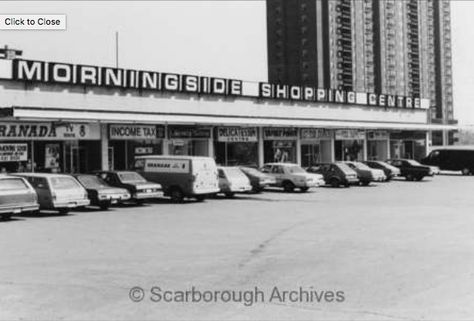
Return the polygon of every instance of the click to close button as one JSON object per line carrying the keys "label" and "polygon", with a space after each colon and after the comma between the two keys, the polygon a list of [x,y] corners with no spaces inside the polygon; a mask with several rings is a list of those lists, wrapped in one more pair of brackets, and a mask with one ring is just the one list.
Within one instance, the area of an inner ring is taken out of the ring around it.
{"label": "click to close button", "polygon": [[66,30],[66,15],[58,14],[47,14],[43,15],[39,14],[32,15],[30,14],[26,15],[18,14],[2,14],[0,17],[0,30]]}

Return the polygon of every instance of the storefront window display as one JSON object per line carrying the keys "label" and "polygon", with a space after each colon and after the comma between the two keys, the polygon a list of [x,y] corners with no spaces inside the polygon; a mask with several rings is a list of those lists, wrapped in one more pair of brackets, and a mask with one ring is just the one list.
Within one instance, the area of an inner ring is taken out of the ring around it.
{"label": "storefront window display", "polygon": [[365,132],[366,131],[349,129],[350,130],[336,130],[335,135],[335,159],[338,161],[347,161],[364,160],[364,141],[366,137]]}
{"label": "storefront window display", "polygon": [[327,162],[331,162],[332,149],[331,148],[332,138],[334,134],[332,131],[324,129],[308,128],[310,129],[301,129],[301,158],[302,166],[307,167],[311,166],[317,163]]}
{"label": "storefront window display", "polygon": [[216,130],[216,140],[215,144],[216,162],[223,165],[228,166],[242,165],[253,166],[253,167],[258,166],[258,129],[255,127],[218,127]]}
{"label": "storefront window display", "polygon": [[22,172],[26,171],[67,173],[86,172],[100,168],[100,128],[98,124],[49,123],[12,123],[0,124],[0,145],[6,142],[14,142],[27,147],[22,147],[22,151],[26,153],[18,157],[17,161],[13,161],[14,157],[9,157],[9,161],[5,162],[0,161],[0,166],[11,172]]}
{"label": "storefront window display", "polygon": [[390,136],[390,148],[391,158],[406,158],[411,159],[420,160],[426,156],[426,138],[425,133],[419,132],[401,132],[397,133],[392,133]]}
{"label": "storefront window display", "polygon": [[367,133],[367,147],[368,149],[367,154],[369,160],[380,160],[384,161],[388,158],[388,154],[389,142],[390,137],[388,131],[371,131]]}
{"label": "storefront window display", "polygon": [[168,129],[168,137],[170,141],[168,147],[168,151],[170,155],[179,155],[202,156],[209,156],[209,144],[211,137],[211,129],[206,127],[180,126],[170,126]]}
{"label": "storefront window display", "polygon": [[135,157],[146,155],[161,155],[163,152],[164,126],[146,125],[125,125],[109,125],[109,136],[110,140],[109,145],[109,159],[110,169],[120,170],[127,169],[131,169],[134,163]]}
{"label": "storefront window display", "polygon": [[264,128],[263,132],[264,134],[264,162],[283,162],[296,163],[297,160],[296,155],[296,146],[298,135],[298,130],[295,128],[279,128]]}

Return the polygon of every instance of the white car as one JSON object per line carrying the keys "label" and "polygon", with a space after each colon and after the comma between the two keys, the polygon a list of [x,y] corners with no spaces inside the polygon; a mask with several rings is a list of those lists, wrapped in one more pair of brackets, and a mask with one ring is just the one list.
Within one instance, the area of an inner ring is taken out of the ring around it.
{"label": "white car", "polygon": [[225,194],[227,198],[228,197],[233,197],[237,193],[244,193],[252,191],[252,187],[248,178],[238,167],[225,167],[221,166],[217,168],[218,170],[219,184],[220,192]]}
{"label": "white car", "polygon": [[261,171],[276,178],[276,183],[272,186],[281,187],[287,192],[292,192],[295,188],[299,188],[302,192],[306,192],[310,187],[317,187],[325,184],[324,178],[322,174],[309,173],[297,164],[291,163],[267,163],[262,167]]}

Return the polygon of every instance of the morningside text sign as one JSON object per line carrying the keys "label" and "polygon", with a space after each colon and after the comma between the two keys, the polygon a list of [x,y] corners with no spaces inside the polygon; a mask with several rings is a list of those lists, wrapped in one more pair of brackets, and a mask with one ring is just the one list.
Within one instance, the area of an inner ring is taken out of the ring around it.
{"label": "morningside text sign", "polygon": [[[20,81],[89,86],[95,86],[117,88],[196,94],[251,97],[264,99],[345,104],[374,106],[392,108],[429,109],[429,100],[416,97],[409,97],[368,93],[361,93],[350,91],[318,88],[309,86],[295,86],[262,82],[257,84],[240,80],[202,76],[160,72],[85,65],[51,62],[17,59],[10,61],[2,61],[3,66],[0,70],[0,79],[8,79]],[[5,67],[7,63],[11,63],[11,67]],[[259,86],[255,91],[255,85]]]}

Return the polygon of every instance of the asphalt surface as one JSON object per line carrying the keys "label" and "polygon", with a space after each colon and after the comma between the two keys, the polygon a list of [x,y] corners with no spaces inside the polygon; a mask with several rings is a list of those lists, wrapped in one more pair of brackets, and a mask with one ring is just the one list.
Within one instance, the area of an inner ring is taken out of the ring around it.
{"label": "asphalt surface", "polygon": [[[66,216],[17,217],[7,222],[0,222],[0,319],[75,320],[311,320],[323,319],[344,320],[413,320],[426,319],[449,320],[474,319],[474,177],[440,175],[420,182],[397,181],[365,187],[337,188],[319,188],[306,193],[267,192],[260,195],[242,195],[230,200],[220,198],[198,203],[172,204],[160,202],[139,207],[126,206],[105,211],[92,210],[76,211]],[[246,291],[246,302],[224,302],[228,297],[217,297],[217,302],[156,302],[158,287],[162,290],[181,291],[191,290],[193,286],[199,291]],[[319,302],[299,294],[300,286],[302,291],[312,291],[327,296]],[[291,297],[281,298],[283,291],[294,291]],[[264,297],[256,295],[252,303],[250,293],[262,292]],[[280,296],[270,298],[276,287]]]}

